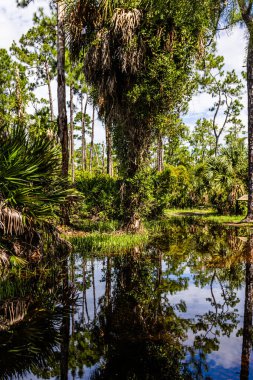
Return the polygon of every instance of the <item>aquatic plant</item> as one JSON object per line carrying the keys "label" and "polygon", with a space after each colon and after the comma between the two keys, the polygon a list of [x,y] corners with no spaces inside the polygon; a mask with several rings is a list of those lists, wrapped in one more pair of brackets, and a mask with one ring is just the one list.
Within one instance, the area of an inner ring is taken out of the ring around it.
{"label": "aquatic plant", "polygon": [[142,247],[147,244],[149,237],[147,232],[136,234],[123,233],[115,234],[102,234],[95,232],[81,238],[79,237],[70,238],[70,241],[76,251],[81,252],[85,254],[91,253],[95,254],[99,254],[112,253],[110,254],[119,253],[124,253],[129,249],[137,246]]}

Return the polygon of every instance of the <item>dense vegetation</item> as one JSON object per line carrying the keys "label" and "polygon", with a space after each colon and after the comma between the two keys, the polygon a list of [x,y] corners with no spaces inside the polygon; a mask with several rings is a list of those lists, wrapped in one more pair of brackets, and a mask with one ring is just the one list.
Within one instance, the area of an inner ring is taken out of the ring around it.
{"label": "dense vegetation", "polygon": [[[251,186],[251,152],[248,161],[245,128],[241,120],[242,103],[245,75],[239,76],[233,71],[226,71],[223,57],[216,55],[215,34],[220,27],[228,27],[237,21],[244,20],[251,34],[252,2],[189,1],[109,0],[66,0],[51,4],[45,12],[42,8],[34,15],[32,28],[10,47],[10,51],[0,50],[0,133],[1,137],[0,202],[1,261],[6,261],[10,252],[17,254],[26,250],[41,251],[43,236],[57,235],[56,225],[62,223],[82,226],[86,220],[104,221],[116,220],[119,227],[131,231],[141,230],[143,219],[157,219],[169,208],[212,207],[220,214],[246,213],[245,207],[236,199],[249,192],[247,221],[251,218]],[[210,96],[210,108],[207,115],[198,119],[194,126],[187,125],[188,106],[192,96],[201,92]],[[97,143],[97,130],[103,123],[106,142]],[[39,88],[45,86],[47,95],[40,97]],[[247,81],[252,80],[249,76],[251,61],[248,57]],[[29,6],[30,0],[17,2],[19,6]],[[57,113],[54,93],[57,78]],[[249,142],[251,122],[249,117]]]}

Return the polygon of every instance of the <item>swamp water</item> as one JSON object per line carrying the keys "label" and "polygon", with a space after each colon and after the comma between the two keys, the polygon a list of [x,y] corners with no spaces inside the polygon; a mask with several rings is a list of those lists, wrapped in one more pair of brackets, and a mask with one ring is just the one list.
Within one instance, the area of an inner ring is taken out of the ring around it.
{"label": "swamp water", "polygon": [[116,254],[98,246],[92,250],[89,241],[89,251],[85,239],[78,239],[74,242],[76,251],[67,259],[51,256],[43,263],[24,269],[16,269],[2,274],[0,282],[0,379],[83,379],[87,380],[104,379],[136,380],[219,379],[253,379],[252,350],[253,272],[253,231],[178,220],[164,226],[146,243]]}

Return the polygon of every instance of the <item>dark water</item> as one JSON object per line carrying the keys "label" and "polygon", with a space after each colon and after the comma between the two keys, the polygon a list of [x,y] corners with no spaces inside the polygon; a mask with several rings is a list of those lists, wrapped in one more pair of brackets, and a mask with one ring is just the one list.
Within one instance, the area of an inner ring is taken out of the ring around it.
{"label": "dark water", "polygon": [[177,222],[166,227],[144,247],[135,247],[121,255],[107,255],[101,256],[84,251],[80,242],[74,254],[68,260],[51,256],[37,268],[32,266],[27,270],[14,270],[10,273],[3,273],[0,283],[0,379],[7,379],[118,379],[122,380],[183,379],[253,379],[252,356],[253,264],[253,235],[250,230],[243,230]]}

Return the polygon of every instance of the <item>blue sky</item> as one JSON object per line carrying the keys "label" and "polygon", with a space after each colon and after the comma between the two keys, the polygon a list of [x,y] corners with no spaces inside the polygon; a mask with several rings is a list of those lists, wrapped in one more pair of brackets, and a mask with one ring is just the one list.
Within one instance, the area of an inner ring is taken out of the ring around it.
{"label": "blue sky", "polygon": [[[0,48],[9,48],[13,40],[18,40],[32,25],[32,16],[38,7],[48,7],[48,0],[37,0],[24,9],[17,8],[15,0],[0,0]],[[238,74],[240,74],[242,70],[245,70],[245,62],[247,42],[246,34],[244,29],[237,27],[230,31],[223,31],[217,38],[217,42],[218,54],[223,55],[225,59],[225,66],[226,70],[230,70],[235,69]],[[210,114],[208,110],[212,103],[212,98],[205,94],[203,94],[194,96],[189,106],[189,113],[184,119],[189,126],[193,126],[198,118],[203,117],[208,117]],[[246,88],[243,99],[243,103],[245,106],[241,116],[246,127],[247,123],[247,105]],[[104,133],[100,122],[96,121],[97,129],[97,141],[101,141],[104,140]],[[40,90],[42,95],[46,97],[46,89]],[[89,111],[91,114],[91,109]]]}

